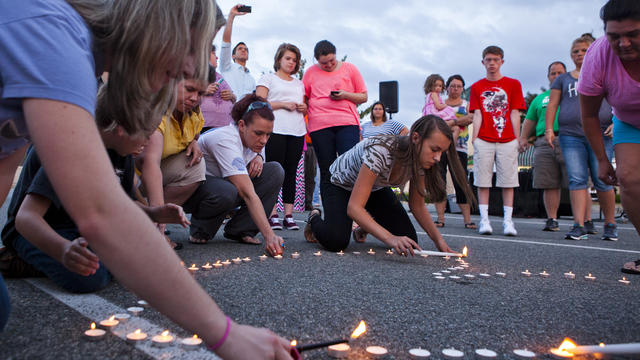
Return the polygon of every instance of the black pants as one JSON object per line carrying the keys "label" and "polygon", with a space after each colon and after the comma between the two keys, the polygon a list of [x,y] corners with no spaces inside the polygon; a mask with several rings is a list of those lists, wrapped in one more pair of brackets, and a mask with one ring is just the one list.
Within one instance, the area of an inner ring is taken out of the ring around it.
{"label": "black pants", "polygon": [[[467,204],[467,199],[465,194],[462,188],[459,183],[460,179],[453,179],[452,175],[454,189],[455,187],[456,201],[457,204]],[[450,168],[448,160],[446,153],[442,153],[439,165],[441,175],[446,183],[447,166]],[[466,175],[468,175],[467,170],[468,155],[464,152],[456,151],[459,159],[464,169]],[[462,180],[468,182],[468,178],[466,177]],[[463,185],[467,185],[463,183]]]}
{"label": "black pants", "polygon": [[[336,252],[345,249],[348,245],[350,240],[352,221],[347,214],[347,207],[351,192],[330,183],[322,194],[324,209],[324,220],[316,216],[311,222],[311,227],[314,235],[318,241],[325,249]],[[384,188],[379,190],[372,192],[365,207],[374,220],[395,236],[406,236],[417,242],[417,234],[403,206],[390,188]]]}
{"label": "black pants", "polygon": [[272,134],[269,139],[265,147],[266,161],[275,161],[279,163],[284,170],[284,179],[282,187],[282,193],[283,203],[289,204],[293,204],[295,199],[296,177],[297,167],[300,161],[304,144],[304,136],[297,136],[277,134]]}

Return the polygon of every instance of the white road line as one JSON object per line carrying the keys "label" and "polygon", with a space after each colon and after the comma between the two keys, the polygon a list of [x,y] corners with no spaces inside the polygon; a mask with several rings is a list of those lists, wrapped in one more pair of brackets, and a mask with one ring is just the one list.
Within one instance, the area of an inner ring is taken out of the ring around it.
{"label": "white road line", "polygon": [[[116,313],[126,313],[126,310],[96,295],[90,294],[73,294],[65,292],[55,286],[50,280],[44,279],[24,279],[29,283],[86,317],[97,324],[101,321]],[[126,324],[120,325],[111,333],[126,341],[126,333],[139,328],[150,336],[142,343],[134,345],[137,349],[156,359],[221,359],[214,354],[208,351],[204,347],[195,351],[185,351],[177,345],[174,345],[163,348],[154,347],[151,341],[151,337],[166,330],[151,322],[137,316],[133,316]],[[89,321],[86,328],[89,328]]]}
{"label": "white road line", "polygon": [[[640,251],[620,249],[605,248],[601,247],[566,244],[550,243],[533,241],[527,240],[519,240],[493,236],[489,237],[474,236],[453,234],[440,233],[444,236],[463,238],[478,240],[482,240],[504,242],[518,243],[527,244],[542,245],[575,248],[595,250],[603,251],[618,252],[627,253],[640,254]],[[417,232],[417,234],[424,235],[428,235],[424,232]]]}

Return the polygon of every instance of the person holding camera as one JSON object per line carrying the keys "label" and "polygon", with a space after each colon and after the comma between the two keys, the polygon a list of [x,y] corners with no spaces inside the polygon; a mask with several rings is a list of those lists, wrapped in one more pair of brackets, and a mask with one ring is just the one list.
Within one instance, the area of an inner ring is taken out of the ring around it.
{"label": "person holding camera", "polygon": [[253,93],[256,87],[255,80],[246,66],[249,55],[249,51],[247,45],[243,42],[238,42],[235,47],[231,50],[231,39],[234,20],[236,16],[241,16],[251,12],[251,7],[239,4],[230,9],[222,40],[220,56],[220,71],[224,78],[229,84],[233,92],[237,97],[237,99],[241,99],[246,95]]}

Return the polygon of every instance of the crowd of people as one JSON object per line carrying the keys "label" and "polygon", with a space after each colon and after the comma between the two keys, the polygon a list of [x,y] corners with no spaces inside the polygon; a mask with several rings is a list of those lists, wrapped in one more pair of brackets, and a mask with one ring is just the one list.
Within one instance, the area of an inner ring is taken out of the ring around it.
{"label": "crowd of people", "polygon": [[[257,82],[247,67],[249,48],[244,41],[231,46],[234,19],[247,14],[240,5],[233,6],[226,19],[211,0],[162,1],[29,0],[21,10],[0,4],[0,48],[5,55],[0,60],[0,125],[3,129],[0,140],[0,199],[7,197],[16,167],[24,160],[22,171],[10,200],[7,223],[2,230],[3,257],[12,272],[43,274],[69,292],[86,293],[106,287],[112,276],[178,324],[203,337],[209,349],[224,358],[291,358],[289,341],[269,331],[234,323],[182,268],[175,252],[182,246],[167,238],[165,224],[174,223],[189,228],[189,243],[199,245],[210,243],[223,225],[223,237],[245,244],[262,245],[271,256],[283,254],[285,243],[275,230],[299,230],[293,216],[299,161],[309,159],[305,148],[311,146],[319,168],[322,207],[310,210],[303,236],[330,251],[342,251],[353,241],[364,242],[368,233],[404,256],[421,249],[415,228],[392,187],[408,188],[408,207],[439,251],[452,252],[437,228],[445,227],[446,183],[449,172],[466,227],[488,236],[494,232],[489,219],[490,189],[501,188],[503,207],[502,234],[518,235],[512,219],[515,189],[519,186],[518,154],[534,144],[533,185],[542,191],[547,216],[544,231],[559,231],[558,216],[561,188],[569,188],[574,224],[564,238],[578,241],[598,232],[591,219],[590,185],[596,189],[605,220],[601,239],[617,241],[614,185],[619,184],[623,207],[636,229],[640,229],[640,210],[632,200],[640,190],[637,168],[640,139],[640,5],[632,0],[610,0],[601,10],[606,36],[597,40],[587,33],[573,41],[569,51],[576,68],[568,72],[563,62],[555,61],[546,68],[550,89],[536,97],[527,109],[519,81],[501,74],[505,53],[499,46],[487,46],[481,54],[486,76],[470,86],[468,100],[463,98],[466,83],[462,76],[430,74],[424,82],[425,102],[421,116],[409,127],[387,118],[384,103],[374,102],[369,122],[362,124],[356,107],[369,101],[364,79],[355,65],[338,59],[335,45],[324,39],[313,48],[316,62],[299,78],[302,56],[298,46],[284,42],[275,51],[273,73],[264,74]],[[0,276],[0,330],[9,316],[9,295]],[[469,144],[473,144],[473,184],[477,189],[477,202],[468,179],[467,167]],[[640,273],[639,259],[623,265],[624,272]],[[219,59],[212,39],[224,25]],[[437,219],[432,219],[425,199],[436,204]],[[470,214],[477,204],[480,216],[477,226]],[[276,207],[281,192],[283,219]],[[610,165],[615,153],[616,170]],[[34,41],[22,41],[25,33]]]}

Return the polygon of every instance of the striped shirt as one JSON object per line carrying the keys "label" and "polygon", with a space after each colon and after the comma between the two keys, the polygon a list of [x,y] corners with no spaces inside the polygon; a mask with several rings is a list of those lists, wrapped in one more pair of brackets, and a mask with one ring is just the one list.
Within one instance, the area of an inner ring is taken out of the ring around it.
{"label": "striped shirt", "polygon": [[405,128],[405,125],[399,122],[391,120],[389,120],[375,127],[371,122],[364,123],[362,126],[362,138],[365,139],[373,136],[382,135],[399,135],[401,131]]}

